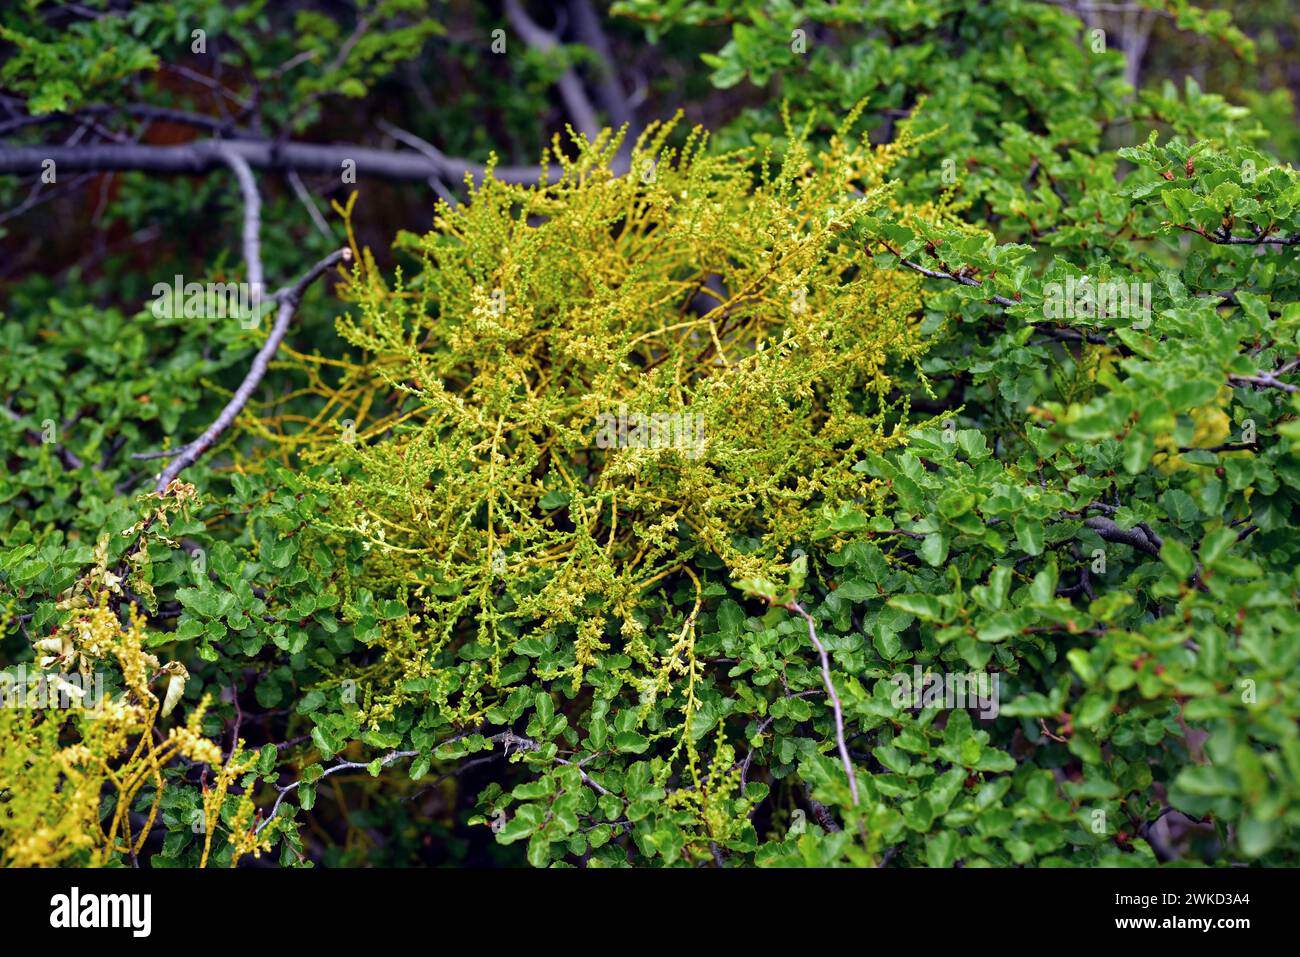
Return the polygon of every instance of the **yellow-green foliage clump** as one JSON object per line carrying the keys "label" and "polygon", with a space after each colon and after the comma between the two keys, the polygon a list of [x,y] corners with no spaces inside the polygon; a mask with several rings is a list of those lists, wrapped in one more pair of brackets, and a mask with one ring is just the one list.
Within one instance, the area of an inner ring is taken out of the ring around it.
{"label": "yellow-green foliage clump", "polygon": [[[49,692],[6,682],[4,707],[0,707],[0,863],[4,866],[118,866],[140,852],[155,823],[166,786],[164,772],[178,757],[209,766],[213,782],[203,792],[204,864],[229,787],[253,762],[248,755],[226,762],[218,745],[201,732],[206,701],[163,732],[159,723],[175,708],[185,681],[183,665],[161,662],[145,650],[146,632],[135,611],[125,627],[106,601],[111,591],[100,592],[100,604],[84,608],[83,579],[71,590],[65,604],[83,607],[50,637],[35,641],[36,661]],[[236,799],[229,832],[231,864],[248,851],[260,852],[263,844],[250,829],[253,807],[247,796]],[[162,701],[150,686],[166,675],[168,679]]]}
{"label": "yellow-green foliage clump", "polygon": [[881,488],[851,469],[863,451],[894,447],[891,364],[910,373],[924,346],[918,331],[919,292],[912,278],[874,270],[869,254],[872,218],[926,213],[893,207],[885,172],[907,137],[882,150],[844,134],[823,151],[810,150],[795,133],[781,160],[749,151],[709,157],[699,130],[672,150],[666,126],[641,137],[627,177],[610,172],[617,140],[581,145],[581,158],[562,161],[555,182],[525,189],[489,178],[457,209],[440,206],[431,233],[399,242],[424,260],[423,271],[388,285],[365,254],[349,290],[357,305],[339,332],[366,354],[334,393],[339,422],[361,420],[378,390],[400,402],[400,411],[339,440],[338,431],[307,454],[333,466],[328,478],[310,483],[332,501],[322,526],[366,538],[375,582],[396,581],[418,618],[403,620],[387,635],[389,676],[428,677],[434,657],[470,630],[490,649],[485,666],[493,674],[521,625],[542,632],[573,629],[572,685],[621,631],[620,651],[645,667],[654,662],[637,606],[647,586],[704,561],[743,576],[770,573],[832,510],[878,498]]}

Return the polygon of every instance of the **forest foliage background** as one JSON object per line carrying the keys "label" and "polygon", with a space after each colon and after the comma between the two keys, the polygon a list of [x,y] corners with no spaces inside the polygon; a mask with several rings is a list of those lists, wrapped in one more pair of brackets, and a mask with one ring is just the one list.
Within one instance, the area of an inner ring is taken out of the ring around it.
{"label": "forest foliage background", "polygon": [[[1295,171],[1298,13],[1290,3],[708,0],[145,2],[26,3],[0,10],[0,754],[0,861],[9,866],[457,865],[718,866],[1294,865],[1300,852],[1299,611],[1300,180]],[[924,674],[972,697],[931,700]]]}

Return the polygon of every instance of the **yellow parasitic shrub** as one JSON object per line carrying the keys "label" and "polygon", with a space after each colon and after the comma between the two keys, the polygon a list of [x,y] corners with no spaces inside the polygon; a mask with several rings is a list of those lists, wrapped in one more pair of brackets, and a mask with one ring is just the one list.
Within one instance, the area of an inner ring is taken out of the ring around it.
{"label": "yellow parasitic shrub", "polygon": [[[796,546],[847,505],[872,509],[886,493],[883,484],[851,469],[854,461],[903,443],[895,369],[921,378],[918,277],[874,269],[869,248],[877,218],[943,216],[942,202],[923,210],[898,206],[884,174],[910,137],[880,149],[848,134],[853,116],[826,150],[813,150],[793,129],[781,160],[751,151],[709,156],[698,129],[678,149],[665,146],[672,124],[645,132],[632,152],[632,174],[618,177],[610,169],[618,138],[579,143],[578,159],[563,158],[555,180],[524,188],[487,177],[462,207],[439,206],[431,233],[398,240],[424,267],[387,283],[365,250],[345,294],[356,304],[338,330],[363,355],[330,362],[329,414],[291,440],[316,468],[301,476],[302,488],[329,504],[306,534],[365,539],[368,570],[346,585],[402,599],[412,614],[384,624],[383,653],[365,672],[373,693],[362,712],[375,724],[406,698],[403,682],[420,682],[457,724],[477,720],[504,689],[499,674],[511,645],[525,634],[563,633],[572,641],[571,665],[537,677],[578,686],[602,653],[626,656],[625,682],[650,700],[677,674],[694,675],[694,614],[677,627],[674,647],[656,648],[645,632],[663,604],[643,600],[649,587],[674,575],[688,575],[699,608],[701,567],[724,568],[736,577],[779,574]],[[477,643],[476,676],[451,691],[436,662],[467,641]],[[309,376],[321,383],[327,360],[296,356]]]}
{"label": "yellow parasitic shrub", "polygon": [[[34,642],[41,674],[54,692],[37,698],[32,688],[7,685],[0,713],[0,863],[4,866],[110,866],[123,864],[140,851],[156,821],[165,786],[164,771],[177,757],[208,766],[214,779],[203,791],[204,859],[205,864],[229,785],[253,765],[254,757],[237,753],[233,762],[199,729],[207,706],[206,699],[163,733],[160,724],[179,700],[186,669],[176,661],[164,665],[144,649],[145,629],[133,606],[125,627],[108,604],[108,590],[99,593],[99,602],[76,613],[51,636]],[[237,798],[229,834],[233,863],[250,850],[259,854],[266,844],[249,831],[252,806],[247,796]],[[163,676],[169,677],[162,702],[151,686]],[[152,787],[145,808],[137,809],[137,798]],[[79,592],[67,602],[85,606]],[[121,686],[116,692],[103,691],[108,683]],[[73,674],[92,681],[71,682]]]}

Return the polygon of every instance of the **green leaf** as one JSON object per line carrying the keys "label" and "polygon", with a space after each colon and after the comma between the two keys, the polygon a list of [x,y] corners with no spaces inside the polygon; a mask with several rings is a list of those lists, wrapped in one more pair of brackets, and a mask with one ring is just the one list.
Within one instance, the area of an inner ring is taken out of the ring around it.
{"label": "green leaf", "polygon": [[960,839],[955,831],[945,830],[926,838],[926,855],[927,865],[932,868],[947,868],[952,866],[955,860]]}
{"label": "green leaf", "polygon": [[1247,814],[1237,822],[1237,839],[1243,854],[1249,858],[1257,858],[1262,856],[1273,848],[1285,834],[1280,820],[1261,821]]}
{"label": "green leaf", "polygon": [[947,541],[943,533],[932,533],[925,537],[918,552],[923,559],[932,566],[939,566],[946,560],[948,553]]}
{"label": "green leaf", "polygon": [[615,748],[621,753],[642,754],[649,748],[649,741],[639,733],[632,731],[622,731],[615,735],[614,742]]}
{"label": "green leaf", "polygon": [[273,770],[277,762],[278,754],[277,747],[273,744],[266,744],[260,749],[258,757],[258,772],[263,775],[268,774]]}
{"label": "green leaf", "polygon": [[1021,549],[1030,555],[1038,555],[1042,553],[1044,545],[1044,530],[1041,521],[1026,518],[1022,516],[1016,516],[1013,522],[1017,542]]}
{"label": "green leaf", "polygon": [[1175,574],[1180,579],[1185,579],[1190,576],[1195,566],[1194,558],[1189,548],[1181,542],[1166,537],[1160,550],[1160,556],[1162,560]]}
{"label": "green leaf", "polygon": [[924,620],[938,622],[947,620],[946,611],[938,596],[918,594],[902,594],[891,597],[888,601],[888,605],[914,615]]}

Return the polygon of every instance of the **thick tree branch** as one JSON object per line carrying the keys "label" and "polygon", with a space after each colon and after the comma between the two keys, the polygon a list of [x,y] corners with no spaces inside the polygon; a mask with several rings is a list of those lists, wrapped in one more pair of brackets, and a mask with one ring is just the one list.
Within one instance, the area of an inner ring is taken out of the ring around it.
{"label": "thick tree branch", "polygon": [[[575,69],[568,67],[561,75],[556,85],[575,129],[593,142],[601,129],[595,110]],[[537,25],[528,15],[519,0],[505,0],[505,13],[511,25],[529,47],[542,52],[547,52],[559,45],[553,34]]]}
{"label": "thick tree branch", "polygon": [[247,270],[247,280],[252,288],[253,302],[259,302],[263,291],[263,269],[260,251],[260,217],[261,203],[255,179],[246,160],[236,152],[223,149],[220,154],[224,162],[231,167],[236,176],[242,193],[244,213],[242,235],[242,250]]}
{"label": "thick tree branch", "polygon": [[1112,519],[1101,516],[1093,516],[1084,519],[1084,525],[1093,530],[1104,540],[1115,543],[1124,544],[1156,557],[1160,554],[1159,545],[1149,537],[1140,525],[1128,530],[1119,527]]}
{"label": "thick tree branch", "polygon": [[[41,173],[44,160],[53,160],[59,171],[93,172],[132,170],[161,173],[199,174],[229,163],[225,156],[235,154],[253,168],[341,174],[345,160],[354,162],[357,175],[398,180],[426,181],[434,175],[459,183],[467,173],[481,180],[485,170],[484,165],[445,155],[436,160],[427,155],[382,150],[353,144],[313,144],[287,141],[278,148],[269,141],[239,139],[235,140],[201,140],[178,146],[157,146],[126,144],[0,146],[0,174],[34,175]],[[509,166],[495,168],[494,175],[500,181],[528,185],[535,184],[542,174],[539,166]]]}
{"label": "thick tree branch", "polygon": [[601,63],[594,70],[595,75],[594,90],[601,107],[609,117],[611,125],[618,127],[626,125],[633,129],[638,126],[633,109],[614,68],[615,59],[597,14],[590,0],[570,0],[568,7],[573,19],[573,31],[578,41],[595,52]]}

